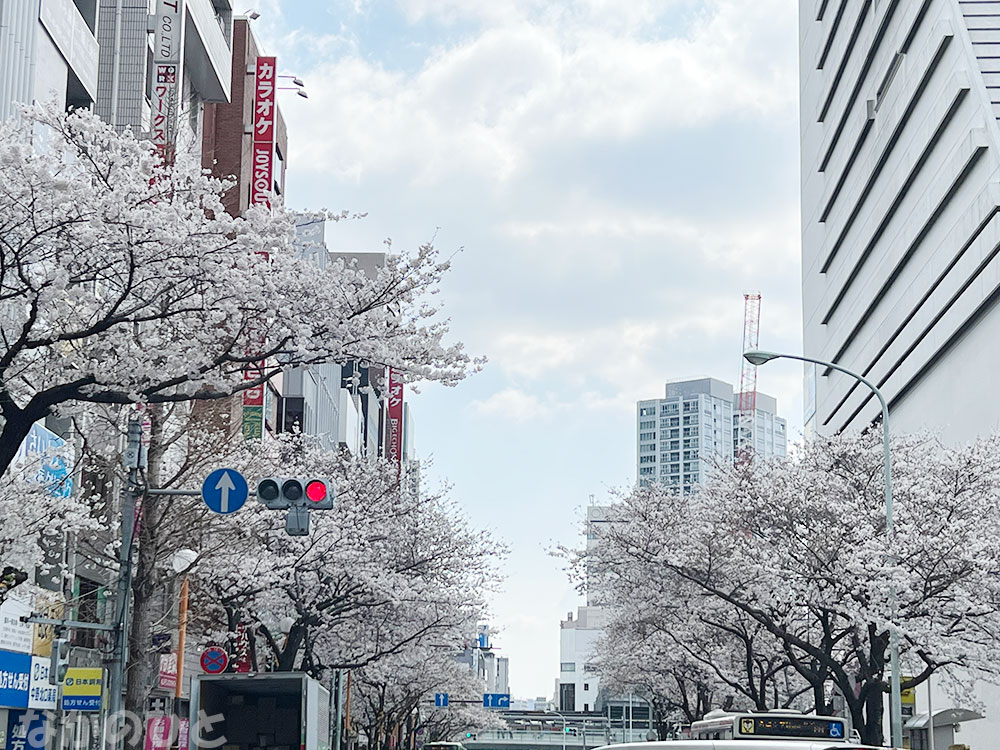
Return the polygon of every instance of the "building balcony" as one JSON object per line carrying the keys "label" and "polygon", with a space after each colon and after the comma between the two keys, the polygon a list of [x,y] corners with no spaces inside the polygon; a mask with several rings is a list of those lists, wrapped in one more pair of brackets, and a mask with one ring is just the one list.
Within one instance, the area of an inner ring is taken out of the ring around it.
{"label": "building balcony", "polygon": [[[92,102],[97,99],[99,46],[94,33],[93,25],[96,19],[93,14],[88,23],[73,0],[43,0],[39,6],[39,19],[66,62],[71,75],[69,82],[69,99],[79,102],[88,99]],[[82,88],[82,91],[73,91],[74,87]],[[48,92],[39,92],[40,96],[46,96]]]}
{"label": "building balcony", "polygon": [[232,69],[232,7],[229,0],[188,0],[185,27],[186,37],[184,55],[185,72],[192,86],[205,101],[230,102]]}

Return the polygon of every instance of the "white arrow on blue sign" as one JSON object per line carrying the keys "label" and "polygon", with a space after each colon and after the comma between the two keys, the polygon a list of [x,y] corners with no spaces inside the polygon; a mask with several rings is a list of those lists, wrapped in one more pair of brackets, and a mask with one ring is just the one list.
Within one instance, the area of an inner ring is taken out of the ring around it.
{"label": "white arrow on blue sign", "polygon": [[226,468],[219,468],[210,473],[203,483],[201,493],[204,501],[209,508],[216,513],[227,514],[239,510],[245,503],[249,494],[249,489],[245,478],[237,470]]}
{"label": "white arrow on blue sign", "polygon": [[510,702],[510,694],[493,694],[487,693],[483,695],[483,706],[489,708],[509,708]]}
{"label": "white arrow on blue sign", "polygon": [[449,703],[449,693],[435,693],[435,707],[448,707]]}

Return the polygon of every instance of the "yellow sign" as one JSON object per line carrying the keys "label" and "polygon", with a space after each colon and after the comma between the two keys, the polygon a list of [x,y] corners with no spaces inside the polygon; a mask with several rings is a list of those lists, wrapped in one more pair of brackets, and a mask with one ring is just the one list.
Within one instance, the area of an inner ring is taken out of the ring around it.
{"label": "yellow sign", "polygon": [[90,668],[70,667],[67,671],[63,691],[64,696],[90,696],[101,695],[103,679],[103,668]]}
{"label": "yellow sign", "polygon": [[[912,688],[902,689],[900,693],[901,705],[908,706],[915,706],[916,702],[916,689],[911,687]],[[901,682],[905,682],[914,679],[910,676],[903,675],[901,678]]]}
{"label": "yellow sign", "polygon": [[741,718],[740,731],[744,734],[753,734],[755,731],[755,726],[753,718]]}
{"label": "yellow sign", "polygon": [[104,672],[103,668],[90,668],[70,667],[67,671],[63,687],[62,710],[99,711],[101,707]]}

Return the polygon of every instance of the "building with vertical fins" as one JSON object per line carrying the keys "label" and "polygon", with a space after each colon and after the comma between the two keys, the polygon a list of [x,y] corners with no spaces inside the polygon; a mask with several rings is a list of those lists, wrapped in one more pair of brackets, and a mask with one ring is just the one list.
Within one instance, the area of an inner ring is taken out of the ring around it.
{"label": "building with vertical fins", "polygon": [[[800,2],[800,75],[802,288],[805,355],[841,364],[873,381],[888,398],[893,431],[935,430],[948,442],[961,443],[996,429],[1000,421],[996,409],[989,409],[1000,352],[995,342],[1000,320],[1000,71],[1000,2],[989,0],[804,0]],[[881,419],[880,406],[868,388],[835,371],[810,366],[805,369],[806,434],[829,434],[864,428]],[[991,747],[1000,728],[1000,690],[981,684],[976,691],[986,709],[986,720],[962,723],[957,739],[950,723],[936,730],[936,746]],[[917,691],[914,717],[903,723],[912,747],[927,747],[926,688]],[[935,714],[955,705],[940,688],[946,677],[935,676]]]}

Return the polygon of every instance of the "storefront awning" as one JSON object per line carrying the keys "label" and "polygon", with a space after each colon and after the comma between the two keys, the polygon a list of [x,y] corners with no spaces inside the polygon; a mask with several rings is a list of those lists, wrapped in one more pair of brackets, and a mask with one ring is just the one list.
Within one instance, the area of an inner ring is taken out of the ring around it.
{"label": "storefront awning", "polygon": [[[984,718],[982,714],[970,710],[957,708],[943,709],[934,712],[933,726],[938,727],[951,725]],[[905,722],[904,728],[911,728],[926,729],[929,722],[929,716],[926,712],[912,717]]]}

